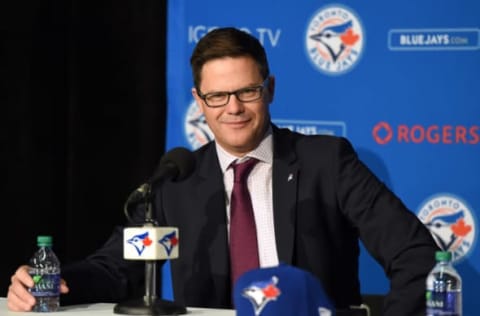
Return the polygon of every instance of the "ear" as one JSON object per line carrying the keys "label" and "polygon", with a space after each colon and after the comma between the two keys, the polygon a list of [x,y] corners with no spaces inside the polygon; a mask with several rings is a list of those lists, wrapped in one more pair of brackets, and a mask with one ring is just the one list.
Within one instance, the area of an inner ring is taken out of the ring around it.
{"label": "ear", "polygon": [[268,98],[267,102],[269,103],[273,102],[274,98],[275,88],[275,78],[272,74],[269,78],[267,89],[268,93]]}
{"label": "ear", "polygon": [[202,98],[200,98],[197,92],[196,88],[192,88],[191,91],[192,95],[194,98],[198,106],[200,111],[203,113],[204,113],[204,103]]}

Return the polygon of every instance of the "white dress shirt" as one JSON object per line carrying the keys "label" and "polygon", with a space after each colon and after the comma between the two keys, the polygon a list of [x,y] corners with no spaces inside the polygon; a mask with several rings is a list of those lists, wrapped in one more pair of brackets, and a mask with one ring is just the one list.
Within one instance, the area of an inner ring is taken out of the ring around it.
{"label": "white dress shirt", "polygon": [[227,210],[227,225],[229,230],[230,224],[230,199],[233,187],[233,169],[229,166],[236,160],[241,162],[249,158],[255,158],[259,160],[248,176],[247,183],[252,202],[256,227],[260,266],[265,267],[275,266],[279,264],[275,238],[273,207],[272,182],[273,146],[272,131],[270,127],[261,143],[255,150],[240,158],[232,155],[225,151],[221,146],[216,143],[216,148],[221,168],[224,176],[225,194]]}

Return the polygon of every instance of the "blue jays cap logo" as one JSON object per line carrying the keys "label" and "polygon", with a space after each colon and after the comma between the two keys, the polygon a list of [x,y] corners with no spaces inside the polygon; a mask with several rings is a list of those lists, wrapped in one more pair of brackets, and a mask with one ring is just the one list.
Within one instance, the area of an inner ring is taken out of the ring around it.
{"label": "blue jays cap logo", "polygon": [[364,33],[360,21],[351,9],[345,7],[340,5],[329,5],[318,10],[310,20],[307,27],[305,42],[307,54],[310,60],[317,70],[330,75],[336,75],[345,73],[351,70],[358,61],[363,50],[364,42]]}
{"label": "blue jays cap logo", "polygon": [[247,299],[252,303],[254,310],[256,316],[259,316],[264,308],[269,302],[277,300],[281,293],[280,289],[276,286],[278,282],[278,277],[272,275],[272,278],[268,280],[264,281],[257,281],[250,284],[250,285],[243,289],[242,294]]}
{"label": "blue jays cap logo", "polygon": [[176,247],[178,244],[178,239],[176,235],[176,231],[172,231],[172,232],[165,235],[159,240],[159,242],[165,249],[168,255],[170,256],[171,253],[175,246]]}
{"label": "blue jays cap logo", "polygon": [[138,234],[127,240],[127,242],[133,246],[136,250],[139,256],[140,255],[141,255],[146,248],[152,244],[152,240],[149,237],[149,236],[148,232],[146,232],[142,234]]}
{"label": "blue jays cap logo", "polygon": [[446,251],[451,251],[453,254],[453,260],[457,261],[467,256],[473,247],[476,233],[476,226],[472,210],[468,207],[466,203],[459,198],[451,194],[442,193],[429,198],[420,206],[418,214],[419,218],[430,231],[436,242],[440,248]]}

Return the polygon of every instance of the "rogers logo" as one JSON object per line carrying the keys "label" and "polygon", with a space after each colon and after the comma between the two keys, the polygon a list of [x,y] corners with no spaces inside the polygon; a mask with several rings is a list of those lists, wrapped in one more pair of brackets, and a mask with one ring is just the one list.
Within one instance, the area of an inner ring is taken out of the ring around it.
{"label": "rogers logo", "polygon": [[396,126],[393,126],[386,122],[379,122],[373,127],[372,134],[373,137],[376,142],[381,145],[385,145],[394,140],[398,143],[410,143],[419,144],[423,143],[438,144],[465,144],[474,145],[480,143],[480,126],[476,125],[469,126],[457,125],[432,125],[426,126],[418,124],[410,126],[405,124],[400,124]]}
{"label": "rogers logo", "polygon": [[386,144],[391,141],[391,140],[393,136],[393,131],[391,127],[388,123],[384,122],[380,122],[375,126],[374,127],[373,131],[372,131],[374,139],[376,140],[376,142],[382,145]]}

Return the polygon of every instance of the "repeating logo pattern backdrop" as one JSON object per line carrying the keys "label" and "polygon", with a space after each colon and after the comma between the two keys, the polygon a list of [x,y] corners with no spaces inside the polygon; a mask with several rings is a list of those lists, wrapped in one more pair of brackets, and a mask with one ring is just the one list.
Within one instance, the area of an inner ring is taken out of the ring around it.
{"label": "repeating logo pattern backdrop", "polygon": [[[476,0],[449,2],[429,1],[399,2],[371,1],[365,4],[354,1],[310,1],[303,3],[288,1],[245,1],[233,3],[219,0],[192,1],[171,0],[168,9],[168,115],[167,144],[169,148],[179,146],[195,149],[214,138],[190,93],[192,84],[189,62],[191,52],[198,40],[211,29],[221,26],[236,26],[256,36],[263,44],[269,56],[271,71],[276,78],[276,97],[271,107],[272,119],[277,125],[308,134],[327,134],[345,136],[351,141],[362,159],[405,203],[429,229],[440,246],[453,252],[456,266],[463,277],[465,315],[473,315],[480,307],[475,295],[480,279],[480,250],[478,239],[480,211],[480,3]],[[388,283],[381,269],[362,247],[361,264],[362,291],[366,293],[384,293],[388,291]]]}

